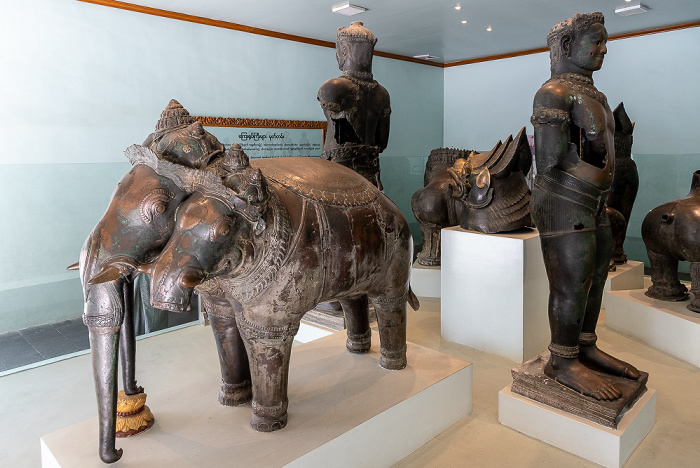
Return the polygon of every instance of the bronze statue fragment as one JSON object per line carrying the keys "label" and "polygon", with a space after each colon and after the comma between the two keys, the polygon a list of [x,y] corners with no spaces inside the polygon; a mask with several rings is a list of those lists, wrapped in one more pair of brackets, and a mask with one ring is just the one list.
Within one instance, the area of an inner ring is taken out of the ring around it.
{"label": "bronze statue fragment", "polygon": [[468,158],[470,151],[453,148],[438,148],[431,151],[426,166],[424,177],[424,187],[417,190],[413,195],[411,201],[413,213],[419,224],[423,239],[423,248],[417,255],[417,260],[419,264],[427,266],[439,266],[441,262],[441,228],[456,226],[460,222],[463,205],[452,198],[452,187],[454,179],[448,170],[460,159],[464,161]]}
{"label": "bronze statue fragment", "polygon": [[348,27],[338,29],[336,47],[336,57],[343,76],[326,81],[320,88],[317,96],[328,122],[328,127],[323,149],[323,158],[336,162],[357,172],[376,186],[381,187],[379,176],[379,154],[387,147],[389,135],[391,110],[389,94],[386,89],[373,78],[372,69],[373,50],[378,39],[359,21],[355,21]]}
{"label": "bronze statue fragment", "polygon": [[606,375],[639,381],[641,374],[634,366],[608,355],[596,346],[597,337],[595,332],[612,250],[612,238],[606,209],[606,198],[611,186],[615,161],[614,135],[615,121],[605,95],[595,88],[591,74],[602,67],[608,37],[602,13],[578,14],[554,26],[547,37],[551,61],[551,79],[544,83],[535,96],[531,121],[535,129],[535,137],[537,174],[531,198],[531,216],[540,234],[541,246],[550,287],[549,314],[551,332],[550,355],[543,369],[545,376],[579,393],[600,400],[615,400],[624,396],[622,386],[614,384]]}
{"label": "bronze statue fragment", "polygon": [[679,301],[688,299],[688,290],[678,279],[678,261],[690,261],[691,288],[694,298],[687,307],[691,311],[700,312],[700,170],[693,173],[690,192],[686,197],[660,205],[649,212],[642,222],[642,237],[646,247],[651,269],[652,286],[645,292],[647,296],[657,299],[669,301]]}
{"label": "bronze statue fragment", "polygon": [[615,152],[615,160],[613,178],[607,201],[608,208],[616,210],[622,217],[621,221],[618,216],[616,223],[611,216],[611,227],[613,239],[613,253],[612,260],[614,264],[623,264],[627,262],[627,256],[624,252],[624,243],[633,206],[638,191],[639,179],[636,163],[631,156],[631,148],[633,141],[634,124],[629,118],[622,102],[613,111],[615,126],[614,140]]}
{"label": "bronze statue fragment", "polygon": [[[238,145],[233,145],[222,164],[229,171],[224,180],[211,174],[206,183],[179,207],[174,232],[163,252],[149,269],[153,277],[151,300],[154,306],[179,312],[185,309],[193,287],[201,294],[211,321],[224,333],[217,341],[225,384],[242,393],[251,389],[251,383],[240,375],[238,380],[228,381],[225,376],[232,368],[249,368],[252,385],[252,427],[259,431],[268,432],[282,429],[287,423],[287,382],[292,342],[304,313],[321,301],[339,300],[344,311],[348,328],[347,348],[354,353],[369,352],[371,335],[368,320],[368,301],[374,303],[380,334],[380,364],[387,369],[403,369],[406,365],[406,302],[416,309],[419,305],[409,287],[412,241],[407,222],[394,203],[361,176],[346,168],[325,160],[292,157],[249,161]],[[248,354],[221,349],[230,337],[240,334]],[[245,403],[245,398],[223,404]]]}
{"label": "bronze statue fragment", "polygon": [[525,178],[530,169],[532,158],[524,127],[514,139],[511,134],[503,144],[500,140],[491,151],[484,153],[444,148],[433,150],[426,165],[425,186],[414,193],[411,200],[413,213],[419,223],[424,241],[423,249],[418,255],[418,263],[428,266],[440,266],[440,229],[458,224],[465,229],[488,233],[508,232],[532,225],[529,210],[530,192]]}

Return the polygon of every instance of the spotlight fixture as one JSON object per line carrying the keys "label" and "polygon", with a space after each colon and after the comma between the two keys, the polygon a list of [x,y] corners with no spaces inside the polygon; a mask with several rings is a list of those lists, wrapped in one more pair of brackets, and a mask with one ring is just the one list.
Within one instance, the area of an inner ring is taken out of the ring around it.
{"label": "spotlight fixture", "polygon": [[489,25],[486,29],[486,31],[490,31],[488,32],[492,31],[492,27],[490,26]]}
{"label": "spotlight fixture", "polygon": [[625,0],[625,2],[631,2],[631,0]]}
{"label": "spotlight fixture", "polygon": [[625,7],[621,7],[614,9],[615,13],[621,16],[628,16],[647,12],[648,8],[640,4],[632,5]]}
{"label": "spotlight fixture", "polygon": [[429,55],[431,54],[421,54],[423,55],[419,55],[413,56],[413,58],[427,60],[433,60],[438,58],[440,57]]}
{"label": "spotlight fixture", "polygon": [[367,8],[349,3],[348,1],[343,3],[339,4],[332,7],[332,12],[340,14],[346,16],[350,16],[365,12]]}
{"label": "spotlight fixture", "polygon": [[460,10],[462,8],[460,4],[459,3],[453,8],[456,10]]}
{"label": "spotlight fixture", "polygon": [[463,24],[467,24],[469,22],[466,20],[461,20],[462,25]]}

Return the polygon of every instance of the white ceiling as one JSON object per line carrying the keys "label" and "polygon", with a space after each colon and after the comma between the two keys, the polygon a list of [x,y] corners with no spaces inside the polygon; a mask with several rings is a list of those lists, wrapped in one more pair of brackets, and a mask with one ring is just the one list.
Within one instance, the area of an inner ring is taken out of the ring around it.
{"label": "white ceiling", "polygon": [[[623,0],[469,0],[458,2],[454,0],[350,0],[354,4],[369,8],[364,13],[349,17],[333,13],[330,8],[343,0],[126,0],[130,3],[316,39],[335,42],[337,28],[349,25],[351,21],[360,20],[379,38],[376,50],[406,56],[429,54],[440,57],[435,61],[444,63],[546,47],[546,35],[552,26],[578,12],[600,11],[604,13],[609,34],[613,35],[684,23],[700,21],[700,0],[642,0],[642,4],[650,9],[647,13],[624,17],[614,14],[614,8],[637,4],[639,0],[628,3]],[[461,11],[454,10],[456,3],[461,3]],[[488,26],[493,27],[491,32],[485,31]]]}

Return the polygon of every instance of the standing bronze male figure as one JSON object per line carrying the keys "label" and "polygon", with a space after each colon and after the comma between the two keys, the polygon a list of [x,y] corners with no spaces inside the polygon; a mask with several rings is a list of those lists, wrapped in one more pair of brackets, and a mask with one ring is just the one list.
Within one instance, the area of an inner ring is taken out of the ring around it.
{"label": "standing bronze male figure", "polygon": [[612,250],[610,225],[605,206],[612,179],[614,163],[614,118],[605,96],[595,88],[591,74],[602,67],[608,37],[602,13],[579,14],[554,26],[547,37],[551,61],[551,78],[536,92],[532,120],[535,130],[535,140],[537,175],[531,198],[531,216],[540,233],[542,251],[550,286],[549,317],[551,332],[550,359],[543,370],[547,376],[580,393],[602,400],[614,400],[622,395],[620,389],[591,370],[636,380],[641,375],[636,368],[597,349],[595,331]]}
{"label": "standing bronze male figure", "polygon": [[372,68],[373,53],[377,38],[359,21],[354,21],[349,27],[337,29],[336,56],[343,76],[326,81],[320,88],[317,96],[328,122],[328,127],[323,152],[323,157],[352,169],[381,189],[381,184],[378,177],[379,169],[379,155],[386,147],[388,143],[391,110],[389,95],[386,89],[373,79]]}

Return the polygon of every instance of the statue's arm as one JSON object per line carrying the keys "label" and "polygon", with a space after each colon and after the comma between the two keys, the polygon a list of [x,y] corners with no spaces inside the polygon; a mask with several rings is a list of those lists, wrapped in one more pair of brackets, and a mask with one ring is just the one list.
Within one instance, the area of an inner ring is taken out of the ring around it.
{"label": "statue's arm", "polygon": [[538,173],[544,173],[553,167],[558,166],[565,169],[566,163],[570,158],[572,150],[576,159],[576,145],[570,142],[571,111],[572,107],[571,98],[567,89],[560,86],[550,84],[542,87],[535,96],[531,121],[534,127],[536,164]]}
{"label": "statue's arm", "polygon": [[380,101],[382,104],[375,137],[375,142],[377,146],[379,146],[381,152],[387,147],[389,138],[390,126],[390,116],[391,112],[390,99],[388,92],[383,86],[378,85],[378,94]]}

